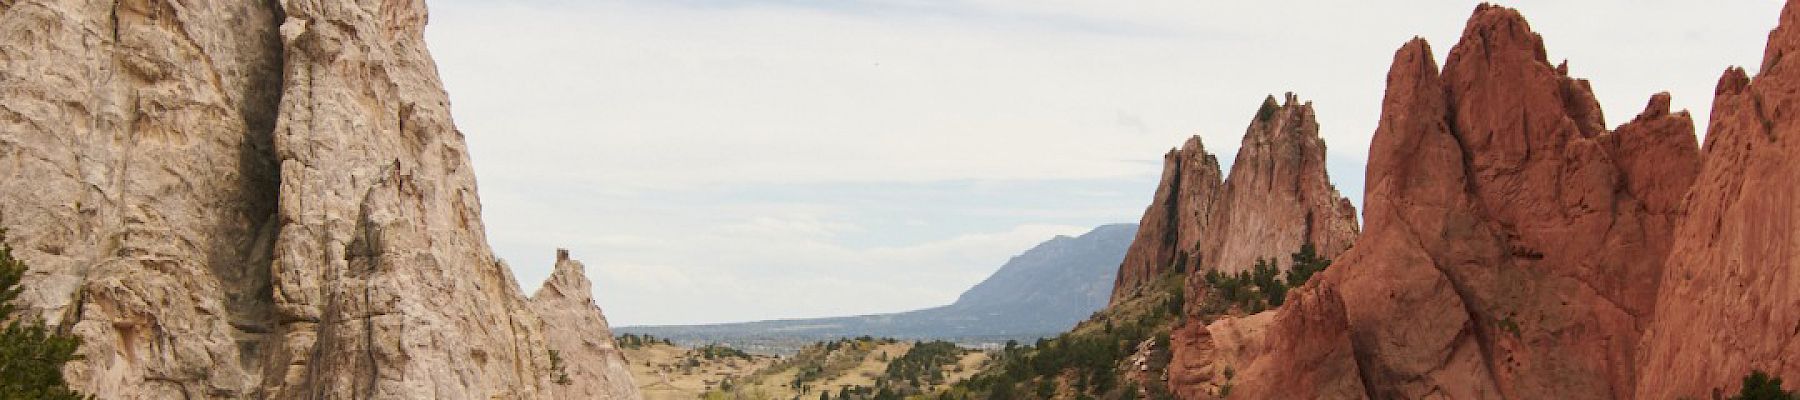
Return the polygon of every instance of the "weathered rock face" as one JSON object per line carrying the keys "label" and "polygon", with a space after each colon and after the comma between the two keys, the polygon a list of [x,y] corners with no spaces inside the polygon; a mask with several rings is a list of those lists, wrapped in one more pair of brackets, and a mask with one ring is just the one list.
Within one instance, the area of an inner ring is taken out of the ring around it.
{"label": "weathered rock face", "polygon": [[1636,394],[1637,398],[1709,398],[1715,389],[1735,394],[1742,377],[1757,368],[1790,382],[1800,382],[1800,236],[1800,187],[1793,183],[1800,178],[1800,144],[1792,140],[1800,131],[1800,118],[1795,112],[1800,96],[1800,24],[1800,2],[1789,1],[1781,14],[1779,26],[1770,34],[1762,66],[1754,81],[1742,69],[1730,68],[1719,81],[1704,151],[1704,166],[1686,199],[1688,212],[1677,228],[1673,249],[1662,278],[1655,319],[1648,324]]}
{"label": "weathered rock face", "polygon": [[568,379],[558,383],[560,376],[551,378],[558,385],[551,387],[551,399],[634,399],[642,397],[632,380],[628,365],[613,340],[613,334],[605,318],[592,298],[592,288],[581,263],[570,259],[566,250],[558,250],[555,269],[551,276],[531,298],[532,306],[543,319],[542,329],[551,348],[557,351],[561,360],[599,360],[595,362],[567,364],[563,370],[553,373],[566,373]]}
{"label": "weathered rock face", "polygon": [[1165,154],[1164,170],[1153,201],[1141,219],[1136,236],[1127,252],[1116,277],[1112,298],[1114,303],[1131,295],[1157,276],[1175,267],[1177,260],[1184,262],[1192,258],[1203,236],[1202,232],[1213,212],[1213,207],[1221,191],[1222,181],[1216,157],[1206,151],[1196,135],[1190,138],[1184,145]]}
{"label": "weathered rock face", "polygon": [[1350,247],[1358,233],[1355,209],[1331,184],[1325,168],[1325,144],[1318,134],[1318,125],[1310,102],[1301,103],[1290,93],[1282,104],[1269,97],[1246,131],[1229,178],[1221,180],[1217,159],[1205,150],[1198,137],[1190,138],[1182,147],[1165,155],[1164,173],[1153,201],[1141,220],[1138,234],[1120,268],[1112,297],[1115,302],[1138,290],[1146,281],[1175,267],[1188,271],[1214,269],[1231,272],[1250,269],[1258,258],[1274,260],[1285,270],[1288,256],[1306,243],[1313,243],[1323,257],[1333,257]]}
{"label": "weathered rock face", "polygon": [[269,136],[280,90],[281,46],[276,30],[280,13],[264,4],[249,2],[207,2],[179,7],[162,1],[18,1],[0,8],[0,129],[0,219],[18,256],[32,266],[21,302],[53,324],[86,338],[83,360],[69,368],[71,382],[102,398],[246,397],[255,391],[261,363],[243,357],[268,330],[268,243],[273,239],[276,177]]}
{"label": "weathered rock face", "polygon": [[1203,234],[1200,256],[1204,268],[1232,272],[1251,269],[1258,257],[1275,261],[1284,269],[1288,266],[1288,255],[1310,242],[1323,257],[1331,258],[1349,248],[1359,233],[1355,207],[1332,186],[1325,165],[1326,148],[1311,103],[1302,103],[1290,92],[1279,106],[1270,97],[1247,129],[1210,223]]}
{"label": "weathered rock face", "polygon": [[[1478,7],[1440,75],[1425,41],[1416,39],[1399,49],[1389,75],[1381,122],[1373,140],[1367,175],[1365,232],[1355,247],[1298,293],[1308,298],[1340,296],[1353,353],[1369,398],[1633,398],[1638,338],[1655,309],[1656,291],[1684,194],[1700,165],[1690,118],[1684,113],[1668,113],[1667,98],[1659,94],[1636,120],[1608,133],[1586,82],[1568,77],[1566,66],[1552,66],[1546,59],[1541,40],[1515,10],[1485,5]],[[1345,351],[1336,331],[1307,326],[1274,324],[1264,339],[1336,342],[1339,346],[1296,347],[1291,353],[1271,352],[1249,364],[1289,367],[1247,370],[1242,380],[1298,381],[1324,367],[1310,361]],[[1332,307],[1281,307],[1276,318],[1331,321]],[[1243,388],[1242,398],[1278,397],[1284,388]]]}
{"label": "weathered rock face", "polygon": [[[1268,97],[1247,129],[1229,177],[1220,183],[1214,178],[1195,185],[1170,178],[1171,169],[1179,176],[1217,177],[1217,162],[1205,153],[1196,137],[1170,156],[1156,202],[1144,216],[1145,224],[1155,221],[1164,224],[1161,233],[1148,233],[1142,226],[1120,273],[1135,267],[1150,276],[1167,271],[1154,266],[1182,266],[1191,271],[1215,269],[1230,272],[1250,269],[1259,258],[1272,260],[1285,269],[1288,255],[1311,242],[1324,257],[1334,257],[1350,247],[1359,233],[1354,208],[1331,184],[1325,168],[1325,148],[1311,103],[1302,103],[1291,93],[1280,103]],[[1266,351],[1261,334],[1271,320],[1267,315],[1221,321],[1212,325],[1190,324],[1176,328],[1171,341],[1170,387],[1185,399],[1216,395],[1227,382],[1246,382],[1225,377],[1225,371],[1245,368],[1243,361]],[[1186,291],[1191,301],[1202,301],[1203,286],[1198,273],[1190,274]],[[1195,152],[1205,158],[1199,171],[1181,169],[1182,160],[1196,158]],[[1179,192],[1173,189],[1199,188],[1181,197],[1169,198],[1166,194]],[[1131,294],[1115,287],[1115,299]],[[1291,349],[1292,343],[1284,342],[1282,349]]]}
{"label": "weathered rock face", "polygon": [[286,20],[281,24],[285,58],[283,99],[274,136],[276,156],[281,165],[280,225],[272,268],[279,336],[265,383],[270,394],[279,397],[381,397],[419,395],[483,398],[505,393],[536,397],[535,389],[547,387],[547,354],[529,354],[540,339],[533,318],[515,318],[516,310],[527,309],[524,297],[508,291],[517,286],[488,251],[480,222],[474,180],[459,132],[450,123],[448,104],[423,43],[425,11],[421,3],[397,1],[371,2],[372,10],[337,0],[285,1]]}
{"label": "weathered rock face", "polygon": [[1271,324],[1274,313],[1262,313],[1239,318],[1222,319],[1211,324],[1189,323],[1172,329],[1170,349],[1172,353],[1171,362],[1167,369],[1170,387],[1179,398],[1188,399],[1214,398],[1224,392],[1226,387],[1243,381],[1234,379],[1237,370],[1266,350],[1262,340],[1268,337],[1265,332]]}
{"label": "weathered rock face", "polygon": [[[549,379],[549,353],[541,319],[485,243],[472,171],[422,36],[426,17],[421,0],[313,0],[234,2],[27,0],[0,4],[0,172],[0,219],[20,257],[34,267],[21,301],[53,324],[85,338],[84,360],[69,366],[70,380],[81,390],[107,398],[543,398],[562,393]],[[568,369],[603,371],[612,360],[568,356]]]}
{"label": "weathered rock face", "polygon": [[[1350,334],[1340,298],[1328,288],[1324,291],[1302,292],[1283,305],[1297,312],[1260,314],[1270,320],[1268,331],[1279,331],[1284,335],[1264,335],[1248,353],[1253,355],[1238,358],[1244,367],[1233,382],[1234,390],[1244,393],[1278,394],[1286,398],[1322,399],[1368,399],[1352,348]],[[1278,375],[1291,380],[1272,380],[1259,378]],[[1225,324],[1237,319],[1225,319],[1213,325]],[[1295,371],[1295,365],[1306,366]]]}

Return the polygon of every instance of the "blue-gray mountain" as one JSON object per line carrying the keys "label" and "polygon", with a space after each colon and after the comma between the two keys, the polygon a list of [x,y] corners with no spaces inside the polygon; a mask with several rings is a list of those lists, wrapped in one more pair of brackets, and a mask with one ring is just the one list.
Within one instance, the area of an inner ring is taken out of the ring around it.
{"label": "blue-gray mountain", "polygon": [[809,341],[866,335],[907,339],[944,339],[974,344],[1002,342],[1009,339],[1033,340],[1059,334],[1107,305],[1118,266],[1138,227],[1134,224],[1104,225],[1077,237],[1058,236],[1014,257],[986,279],[965,292],[951,305],[898,313],[810,319],[777,320],[711,325],[619,327],[618,333],[649,334],[683,343],[725,343],[751,350],[782,352]]}

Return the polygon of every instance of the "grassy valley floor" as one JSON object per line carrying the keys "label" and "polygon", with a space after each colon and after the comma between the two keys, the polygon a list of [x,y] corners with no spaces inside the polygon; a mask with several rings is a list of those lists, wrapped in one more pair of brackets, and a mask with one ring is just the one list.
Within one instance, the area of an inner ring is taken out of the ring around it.
{"label": "grassy valley floor", "polygon": [[768,356],[748,354],[722,346],[709,346],[691,349],[652,339],[624,338],[620,341],[640,389],[648,400],[681,399],[750,399],[755,400],[814,399],[879,400],[915,398],[930,398],[989,367],[992,356],[989,352],[962,348],[948,342],[923,343],[865,337],[810,344],[791,356]]}

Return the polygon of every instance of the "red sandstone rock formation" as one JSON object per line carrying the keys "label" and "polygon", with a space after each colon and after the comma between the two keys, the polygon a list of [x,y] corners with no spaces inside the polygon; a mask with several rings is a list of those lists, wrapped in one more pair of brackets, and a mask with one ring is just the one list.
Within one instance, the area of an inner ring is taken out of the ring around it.
{"label": "red sandstone rock formation", "polygon": [[1356,210],[1333,186],[1326,172],[1325,159],[1326,149],[1310,102],[1300,103],[1291,92],[1279,106],[1270,97],[1247,129],[1206,233],[1201,254],[1205,268],[1232,272],[1250,269],[1258,258],[1277,260],[1285,269],[1290,254],[1306,243],[1313,243],[1322,256],[1333,257],[1349,248],[1358,234]]}
{"label": "red sandstone rock formation", "polygon": [[1277,259],[1285,269],[1287,256],[1306,243],[1314,243],[1322,256],[1333,257],[1348,248],[1358,234],[1355,209],[1331,184],[1325,168],[1325,144],[1318,134],[1318,125],[1310,102],[1302,103],[1290,93],[1280,105],[1270,96],[1247,129],[1229,178],[1221,181],[1217,159],[1205,150],[1198,137],[1191,138],[1180,148],[1165,155],[1165,169],[1154,200],[1141,220],[1137,238],[1128,251],[1116,280],[1113,301],[1127,297],[1152,277],[1177,267],[1190,271],[1202,268],[1235,271],[1251,268],[1257,258]]}
{"label": "red sandstone rock formation", "polygon": [[[1263,338],[1254,352],[1261,356],[1246,364],[1238,374],[1244,378],[1233,383],[1235,392],[1279,394],[1276,398],[1339,399],[1365,398],[1367,391],[1362,381],[1358,365],[1352,350],[1351,339],[1341,300],[1331,287],[1320,291],[1304,292],[1293,297],[1283,306],[1297,311],[1274,314],[1268,329],[1289,334]],[[1256,379],[1260,377],[1281,375],[1288,380]],[[1307,366],[1298,370],[1292,370],[1294,365]]]}
{"label": "red sandstone rock formation", "polygon": [[[1739,378],[1755,368],[1800,382],[1800,244],[1800,203],[1800,161],[1790,161],[1800,147],[1780,138],[1800,128],[1793,109],[1800,101],[1800,58],[1787,56],[1800,50],[1800,7],[1791,1],[1770,37],[1761,71],[1753,81],[1742,69],[1728,69],[1719,84],[1702,167],[1689,115],[1670,112],[1667,94],[1657,94],[1634,120],[1608,133],[1588,84],[1547,61],[1541,40],[1513,9],[1479,6],[1440,74],[1425,41],[1415,39],[1396,52],[1380,125],[1371,147],[1365,231],[1358,244],[1279,311],[1177,328],[1169,383],[1182,398],[1208,398],[1230,381],[1233,398],[1700,398],[1736,391]],[[1240,232],[1224,227],[1233,213],[1228,194],[1218,194],[1197,232]],[[1202,235],[1199,259],[1224,258],[1207,243],[1237,239]],[[1244,176],[1235,167],[1227,192]],[[1165,241],[1160,261],[1172,257]]]}
{"label": "red sandstone rock formation", "polygon": [[[1478,7],[1440,74],[1425,41],[1416,39],[1397,51],[1367,171],[1366,229],[1358,244],[1298,295],[1320,304],[1281,308],[1274,320],[1336,321],[1329,297],[1339,296],[1348,332],[1299,323],[1272,323],[1263,342],[1309,343],[1250,356],[1237,379],[1243,382],[1320,382],[1321,368],[1344,369],[1321,361],[1351,350],[1366,391],[1309,392],[1327,398],[1631,398],[1635,384],[1638,337],[1655,309],[1655,298],[1684,194],[1700,164],[1688,114],[1668,112],[1666,95],[1658,95],[1637,119],[1609,133],[1588,84],[1547,61],[1542,41],[1514,9],[1483,5]],[[1233,398],[1287,398],[1305,386],[1257,385],[1234,391]]]}
{"label": "red sandstone rock formation", "polygon": [[1173,267],[1177,259],[1190,259],[1202,237],[1201,231],[1210,215],[1222,186],[1217,158],[1206,151],[1196,135],[1178,149],[1172,149],[1165,156],[1164,170],[1153,201],[1140,221],[1136,237],[1127,251],[1115,280],[1113,299],[1115,303],[1140,289],[1144,284]]}
{"label": "red sandstone rock formation", "polygon": [[1688,213],[1677,227],[1673,249],[1662,278],[1655,317],[1646,330],[1636,395],[1637,399],[1710,398],[1714,390],[1735,393],[1741,377],[1758,368],[1790,382],[1800,382],[1800,234],[1800,157],[1800,145],[1791,136],[1800,133],[1800,57],[1791,56],[1800,51],[1800,2],[1790,1],[1781,14],[1779,26],[1770,34],[1762,67],[1753,81],[1739,68],[1728,69],[1718,83],[1700,177],[1686,198]]}

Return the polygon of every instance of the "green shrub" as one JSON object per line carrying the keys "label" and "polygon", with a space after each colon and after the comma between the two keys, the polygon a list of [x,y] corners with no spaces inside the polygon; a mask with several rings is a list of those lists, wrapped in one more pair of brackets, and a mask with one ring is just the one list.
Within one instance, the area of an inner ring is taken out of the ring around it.
{"label": "green shrub", "polygon": [[[963,350],[953,343],[944,341],[934,341],[915,345],[905,353],[889,362],[886,373],[887,378],[891,381],[900,381],[915,382],[921,380],[935,384],[942,383],[943,378],[942,371],[943,366],[953,364],[960,360]],[[920,385],[912,384],[915,388]]]}
{"label": "green shrub", "polygon": [[1303,245],[1299,251],[1291,255],[1291,265],[1286,274],[1286,279],[1289,287],[1298,287],[1302,285],[1317,273],[1322,271],[1330,265],[1331,260],[1320,257],[1311,243]]}
{"label": "green shrub", "polygon": [[548,350],[550,365],[550,372],[552,376],[552,381],[557,384],[566,386],[572,384],[572,380],[566,371],[566,367],[564,359],[560,355],[559,350]]}
{"label": "green shrub", "polygon": [[[0,399],[79,399],[88,398],[68,388],[61,371],[65,363],[82,358],[76,352],[82,341],[74,336],[52,332],[33,316],[17,316],[0,329]],[[4,244],[4,232],[0,230],[0,319],[11,315],[18,309],[13,303],[22,290],[18,285],[28,267],[12,256],[10,246]]]}
{"label": "green shrub", "polygon": [[1743,384],[1738,395],[1731,397],[1732,400],[1797,400],[1795,391],[1783,391],[1781,378],[1771,376],[1762,370],[1757,370],[1743,378]]}
{"label": "green shrub", "polygon": [[753,357],[745,352],[728,346],[715,344],[710,344],[694,350],[707,360],[721,359],[726,358],[738,358],[748,360]]}
{"label": "green shrub", "polygon": [[1252,269],[1251,282],[1266,301],[1268,306],[1277,307],[1283,303],[1288,286],[1281,280],[1277,278],[1279,270],[1275,263],[1270,261],[1259,258]]}
{"label": "green shrub", "polygon": [[1220,305],[1204,305],[1200,309],[1219,313],[1233,305],[1249,313],[1254,313],[1284,304],[1289,291],[1302,285],[1314,275],[1328,267],[1331,261],[1320,257],[1312,245],[1306,244],[1298,251],[1290,255],[1293,264],[1283,277],[1275,261],[1259,258],[1249,270],[1230,275],[1213,269],[1204,275],[1204,282],[1220,295],[1226,304]]}
{"label": "green shrub", "polygon": [[1272,95],[1265,98],[1265,100],[1258,111],[1256,117],[1258,122],[1266,122],[1270,121],[1280,106]]}

